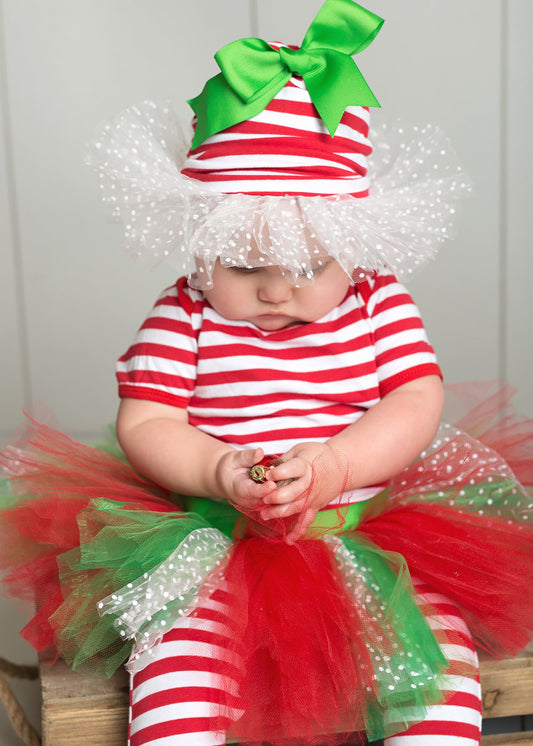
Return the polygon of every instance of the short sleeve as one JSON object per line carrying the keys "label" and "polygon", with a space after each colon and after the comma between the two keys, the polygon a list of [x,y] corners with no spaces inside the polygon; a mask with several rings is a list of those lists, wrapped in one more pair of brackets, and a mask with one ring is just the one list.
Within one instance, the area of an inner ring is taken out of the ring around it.
{"label": "short sleeve", "polygon": [[138,331],[133,343],[117,362],[116,373],[120,397],[154,401],[182,408],[186,408],[194,388],[196,375],[198,327],[201,323],[201,303],[199,294],[187,287],[185,278],[181,278],[175,285],[167,289],[160,295],[151,312]]}
{"label": "short sleeve", "polygon": [[437,375],[442,378],[442,374],[433,349],[429,341],[418,309],[405,287],[397,281],[394,275],[384,272],[376,275],[373,279],[358,286],[359,292],[365,301],[366,309],[373,334],[378,380],[382,397],[399,386],[416,379],[430,375]]}

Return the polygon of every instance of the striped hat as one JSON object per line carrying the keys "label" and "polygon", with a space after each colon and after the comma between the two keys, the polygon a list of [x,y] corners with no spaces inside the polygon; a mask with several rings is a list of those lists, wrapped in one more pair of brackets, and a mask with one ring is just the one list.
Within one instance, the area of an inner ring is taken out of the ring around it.
{"label": "striped hat", "polygon": [[[181,172],[185,176],[200,182],[203,190],[231,194],[315,196],[348,195],[354,197],[368,196],[367,159],[373,150],[368,138],[369,126],[369,107],[353,106],[346,108],[333,138],[328,132],[301,77],[293,76],[262,112],[251,118],[210,136],[197,147],[189,151]],[[270,44],[278,50],[282,45]]]}
{"label": "striped hat", "polygon": [[214,55],[221,71],[207,81],[201,93],[189,102],[195,114],[193,143],[184,138],[172,105],[147,102],[129,109],[104,128],[88,155],[88,162],[97,168],[103,200],[111,206],[114,218],[124,222],[124,247],[135,256],[171,263],[178,271],[189,270],[189,283],[200,289],[212,288],[214,266],[220,261],[225,266],[253,266],[259,251],[260,260],[279,267],[297,283],[313,280],[317,262],[333,257],[353,281],[360,281],[387,264],[400,279],[407,279],[435,253],[440,242],[452,236],[457,201],[470,187],[445,136],[431,127],[390,130],[382,143],[375,128],[371,173],[367,175],[367,160],[373,150],[369,140],[369,107],[380,106],[352,58],[375,38],[384,21],[351,0],[326,0],[298,48],[248,37],[228,44]]}

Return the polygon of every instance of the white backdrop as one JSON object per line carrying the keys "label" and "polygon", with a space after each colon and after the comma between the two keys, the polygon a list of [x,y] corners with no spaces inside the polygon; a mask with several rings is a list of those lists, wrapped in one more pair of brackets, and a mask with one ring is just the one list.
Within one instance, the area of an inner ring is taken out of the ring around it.
{"label": "white backdrop", "polygon": [[[104,122],[128,105],[153,97],[171,97],[188,117],[184,101],[198,93],[206,79],[217,71],[211,55],[226,42],[247,34],[299,43],[323,0],[54,0],[0,0],[0,302],[2,365],[0,396],[0,444],[20,421],[22,409],[40,401],[51,409],[65,428],[88,440],[116,415],[114,365],[161,288],[174,278],[164,266],[150,272],[120,251],[120,228],[105,221],[94,175],[82,165],[83,146]],[[436,122],[448,132],[474,183],[475,194],[464,206],[459,236],[411,286],[448,382],[505,377],[520,388],[517,403],[533,416],[533,316],[529,285],[533,264],[529,243],[533,220],[529,199],[532,192],[532,51],[529,37],[533,24],[533,2],[522,0],[375,0],[367,6],[387,19],[381,34],[357,61],[388,116],[414,123]],[[0,601],[2,628],[0,655],[13,652],[21,658],[32,658],[28,648],[13,648],[18,621]],[[12,746],[5,724],[0,722],[0,744]]]}

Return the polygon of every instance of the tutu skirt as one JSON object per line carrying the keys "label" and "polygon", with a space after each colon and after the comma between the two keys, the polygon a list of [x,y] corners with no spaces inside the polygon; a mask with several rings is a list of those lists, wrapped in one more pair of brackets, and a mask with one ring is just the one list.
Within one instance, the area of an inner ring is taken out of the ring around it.
{"label": "tutu skirt", "polygon": [[[514,655],[533,637],[533,493],[533,422],[510,414],[506,390],[482,391],[483,396],[457,426],[443,425],[433,443],[414,464],[399,474],[381,494],[361,506],[324,511],[304,539],[291,546],[284,541],[284,525],[266,526],[228,505],[172,496],[136,474],[121,457],[76,443],[54,430],[30,421],[26,433],[5,450],[0,461],[7,482],[1,505],[0,565],[6,594],[31,601],[35,612],[22,634],[49,661],[60,655],[79,669],[112,674],[119,666],[140,661],[184,615],[191,618],[206,599],[223,590],[233,633],[227,653],[236,673],[227,686],[228,700],[219,704],[221,716],[234,706],[235,678],[245,711],[237,726],[253,742],[335,743],[337,738],[323,733],[365,731],[371,740],[386,736],[424,718],[425,708],[441,700],[444,678],[478,675],[471,662],[449,662],[442,649],[462,632],[452,624],[438,636],[430,627],[416,600],[410,573],[449,599],[461,612],[478,646],[495,656]],[[452,390],[461,407],[479,390]]]}

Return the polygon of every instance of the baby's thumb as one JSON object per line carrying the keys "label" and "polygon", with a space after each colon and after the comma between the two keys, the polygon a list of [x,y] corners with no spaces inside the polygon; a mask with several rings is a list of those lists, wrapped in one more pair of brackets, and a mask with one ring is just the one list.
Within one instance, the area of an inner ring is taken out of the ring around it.
{"label": "baby's thumb", "polygon": [[255,465],[263,459],[264,453],[262,449],[258,447],[259,448],[254,449],[250,449],[239,451],[239,466],[247,467],[251,467]]}

